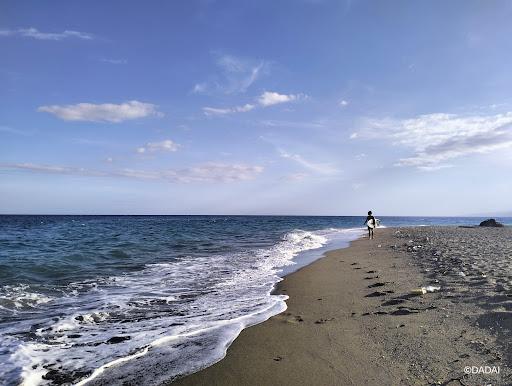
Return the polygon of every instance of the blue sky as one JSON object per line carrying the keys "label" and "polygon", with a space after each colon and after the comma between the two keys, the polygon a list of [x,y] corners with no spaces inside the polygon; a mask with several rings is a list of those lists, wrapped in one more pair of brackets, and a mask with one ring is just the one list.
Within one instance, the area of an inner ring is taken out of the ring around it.
{"label": "blue sky", "polygon": [[508,1],[334,1],[324,0],[234,1],[192,0],[188,1],[51,1],[3,1],[0,10],[0,213],[171,214],[291,214],[359,215],[372,208],[378,215],[456,215],[510,211],[512,159],[512,23],[512,4]]}

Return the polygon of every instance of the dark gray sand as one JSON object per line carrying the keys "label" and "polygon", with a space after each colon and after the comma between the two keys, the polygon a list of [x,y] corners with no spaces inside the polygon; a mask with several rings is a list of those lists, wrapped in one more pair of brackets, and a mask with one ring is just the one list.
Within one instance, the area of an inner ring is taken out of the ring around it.
{"label": "dark gray sand", "polygon": [[[349,248],[330,252],[322,259],[286,277],[276,290],[289,295],[288,310],[259,325],[244,330],[231,346],[223,360],[199,372],[175,381],[172,385],[482,385],[512,385],[511,335],[512,319],[512,228],[498,228],[417,227],[419,228],[377,229],[375,240],[357,239]],[[411,291],[431,285],[441,287],[441,291],[414,296]]]}

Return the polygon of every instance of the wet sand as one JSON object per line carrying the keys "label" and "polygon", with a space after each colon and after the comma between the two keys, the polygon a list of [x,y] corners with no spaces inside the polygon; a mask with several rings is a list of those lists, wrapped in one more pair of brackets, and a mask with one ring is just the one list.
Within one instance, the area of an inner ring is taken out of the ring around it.
{"label": "wet sand", "polygon": [[[328,252],[325,257],[287,276],[275,291],[289,295],[288,310],[263,323],[244,330],[229,348],[225,358],[204,370],[175,381],[172,385],[447,385],[512,385],[512,347],[512,229],[437,227],[378,229],[374,240],[361,239],[353,242],[349,248]],[[440,286],[441,291],[415,296],[410,291],[427,285]],[[467,374],[464,369],[469,366],[474,374]]]}

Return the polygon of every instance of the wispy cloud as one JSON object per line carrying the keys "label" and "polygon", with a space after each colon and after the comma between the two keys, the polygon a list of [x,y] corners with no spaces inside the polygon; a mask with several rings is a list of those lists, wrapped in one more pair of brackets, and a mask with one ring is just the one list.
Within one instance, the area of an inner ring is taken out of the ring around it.
{"label": "wispy cloud", "polygon": [[253,110],[256,106],[252,104],[244,104],[246,105],[227,108],[219,108],[207,107],[203,107],[203,111],[205,115],[209,116],[220,115],[224,115],[243,112],[247,112]]}
{"label": "wispy cloud", "polygon": [[0,126],[0,133],[5,133],[17,135],[26,136],[32,134],[29,132],[25,131],[14,128],[7,126]]}
{"label": "wispy cloud", "polygon": [[349,102],[346,100],[344,99],[340,101],[339,104],[340,107],[345,108],[347,105],[348,107]]}
{"label": "wispy cloud", "polygon": [[90,40],[94,38],[92,34],[87,33],[78,31],[70,30],[65,30],[62,32],[42,32],[35,28],[31,27],[32,28],[27,28],[0,30],[0,37],[17,36],[32,38],[39,40],[47,40],[58,41],[66,39],[73,39],[71,38],[86,40]]}
{"label": "wispy cloud", "polygon": [[410,119],[399,120],[389,119],[369,120],[365,129],[359,132],[358,136],[362,138],[377,138],[390,140],[393,144],[402,146],[414,150],[414,155],[397,161],[396,166],[409,166],[428,171],[436,170],[453,166],[444,162],[449,160],[473,154],[488,153],[500,149],[512,147],[512,111],[503,114],[489,115],[473,115],[463,116],[441,113],[423,115]]}
{"label": "wispy cloud", "polygon": [[305,94],[280,94],[277,92],[272,92],[266,91],[258,97],[258,101],[260,105],[265,107],[283,103],[286,103],[306,98]]}
{"label": "wispy cloud", "polygon": [[195,182],[218,183],[224,183],[242,181],[254,179],[258,175],[263,172],[264,168],[256,165],[236,164],[231,164],[212,162],[181,169],[149,170],[122,169],[111,171],[105,171],[74,167],[51,165],[44,165],[28,163],[0,164],[0,169],[7,170],[18,170],[36,173],[86,176],[99,177],[120,177],[145,180],[161,180],[173,183],[191,183]]}
{"label": "wispy cloud", "polygon": [[248,112],[254,109],[258,106],[262,107],[266,107],[271,106],[277,104],[285,103],[307,98],[307,96],[303,94],[280,94],[276,92],[265,92],[256,99],[257,106],[256,104],[247,104],[240,106],[221,108],[207,107],[203,107],[203,111],[205,115],[209,116],[216,115],[226,115],[236,113]]}
{"label": "wispy cloud", "polygon": [[214,75],[208,81],[200,82],[194,85],[192,92],[197,93],[213,93],[217,92],[225,94],[232,94],[245,93],[250,86],[263,74],[269,72],[269,63],[263,60],[258,61],[254,60],[241,58],[230,55],[222,55],[217,58],[216,64],[219,69],[219,74]]}
{"label": "wispy cloud", "polygon": [[108,103],[104,104],[81,103],[73,105],[59,105],[41,106],[36,110],[40,112],[47,112],[56,116],[61,119],[68,121],[78,121],[109,122],[116,123],[151,116],[162,116],[163,114],[158,111],[156,105],[134,100],[119,104]]}
{"label": "wispy cloud", "polygon": [[169,139],[158,142],[150,142],[145,145],[141,147],[137,148],[137,153],[142,154],[148,153],[163,152],[175,152],[179,149],[180,145]]}
{"label": "wispy cloud", "polygon": [[319,163],[310,161],[304,158],[302,155],[294,153],[290,153],[282,149],[278,148],[278,150],[280,157],[293,161],[305,168],[316,173],[327,175],[331,174],[330,175],[339,173],[340,171],[332,165],[328,163]]}

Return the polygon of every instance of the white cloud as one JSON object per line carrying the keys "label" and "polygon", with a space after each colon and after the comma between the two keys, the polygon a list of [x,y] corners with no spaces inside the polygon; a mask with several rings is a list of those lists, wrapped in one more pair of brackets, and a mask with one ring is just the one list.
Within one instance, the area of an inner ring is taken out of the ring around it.
{"label": "white cloud", "polygon": [[29,163],[17,163],[15,164],[0,164],[0,168],[4,169],[25,170],[33,172],[47,173],[52,174],[68,174],[90,176],[105,176],[108,174],[105,172],[93,170],[84,168],[72,167],[53,165],[44,165]]}
{"label": "white cloud", "polygon": [[473,154],[488,153],[500,149],[512,147],[512,112],[502,114],[490,115],[477,115],[463,116],[441,113],[423,115],[410,119],[399,120],[385,119],[368,121],[368,128],[360,133],[363,138],[379,138],[391,140],[393,144],[414,150],[414,156],[400,159],[395,165],[400,166],[409,166],[424,170],[430,171],[453,166],[444,162],[449,160]]}
{"label": "white cloud", "polygon": [[336,174],[340,172],[339,170],[334,167],[330,164],[326,163],[318,163],[307,160],[301,155],[297,154],[290,153],[282,149],[277,149],[281,157],[287,159],[291,160],[297,163],[305,168],[320,174]]}
{"label": "white cloud", "polygon": [[272,120],[264,120],[255,122],[259,125],[262,125],[270,127],[282,127],[308,129],[318,129],[326,127],[326,122],[322,121],[294,121]]}
{"label": "white cloud", "polygon": [[17,36],[28,37],[33,38],[39,40],[51,40],[56,41],[73,38],[85,40],[89,40],[93,39],[93,35],[87,33],[71,30],[66,30],[62,32],[56,33],[42,32],[35,28],[31,28],[11,30],[0,30],[0,36]]}
{"label": "white cloud", "polygon": [[280,94],[276,92],[270,92],[266,91],[257,99],[260,105],[265,107],[277,104],[286,103],[294,101],[305,98],[305,95],[301,94]]}
{"label": "white cloud", "polygon": [[36,110],[40,112],[47,112],[56,116],[61,119],[69,121],[85,121],[118,123],[123,121],[136,119],[151,116],[162,116],[162,113],[157,111],[157,106],[153,104],[141,102],[134,100],[119,104],[110,104],[112,103],[101,104],[81,103],[73,105],[61,105],[41,106]]}
{"label": "white cloud", "polygon": [[356,132],[352,133],[349,137],[350,139],[354,139],[358,138],[359,134]]}
{"label": "white cloud", "polygon": [[242,106],[238,106],[230,108],[222,108],[204,107],[203,110],[204,114],[208,116],[217,115],[224,115],[243,112],[247,112],[252,110],[256,107],[252,104],[246,104]]}
{"label": "white cloud", "polygon": [[339,102],[339,106],[343,108],[344,107],[345,107],[349,104],[348,101],[344,100],[342,100]]}
{"label": "white cloud", "polygon": [[210,162],[205,164],[195,166],[181,169],[147,170],[122,169],[114,171],[105,171],[82,168],[51,165],[43,165],[28,163],[4,164],[0,164],[0,169],[29,171],[36,173],[89,176],[98,177],[120,177],[147,180],[161,180],[173,183],[190,183],[195,182],[218,183],[224,183],[250,180],[255,178],[263,172],[264,168],[256,165],[236,164],[230,164]]}
{"label": "white cloud", "polygon": [[202,93],[206,92],[208,87],[206,83],[197,83],[199,84],[195,84],[193,89],[192,92],[195,93]]}
{"label": "white cloud", "polygon": [[219,108],[207,107],[203,107],[203,109],[202,109],[205,115],[209,116],[214,115],[225,115],[230,114],[234,112],[232,108]]}
{"label": "white cloud", "polygon": [[222,55],[217,58],[216,64],[219,69],[220,74],[212,76],[210,80],[204,82],[200,82],[194,85],[193,93],[216,93],[232,94],[245,93],[250,86],[263,74],[268,72],[269,64],[265,61],[258,61],[236,57],[231,55]]}
{"label": "white cloud", "polygon": [[[259,106],[266,107],[271,106],[277,104],[289,102],[294,101],[301,99],[308,98],[303,94],[293,94],[287,95],[281,94],[274,92],[264,92],[261,96],[257,98],[257,102]],[[203,107],[203,113],[208,116],[221,115],[226,115],[236,113],[247,112],[252,110],[258,107],[254,104],[244,104],[246,105],[231,107],[221,108],[207,107]]]}
{"label": "white cloud", "polygon": [[229,164],[212,162],[190,168],[178,170],[174,177],[181,182],[233,182],[253,179],[259,174],[263,172],[264,168],[260,166],[240,164]]}
{"label": "white cloud", "polygon": [[157,152],[174,152],[179,149],[180,145],[169,139],[158,142],[149,142],[144,146],[136,149],[137,153],[142,154],[148,152],[152,153]]}

